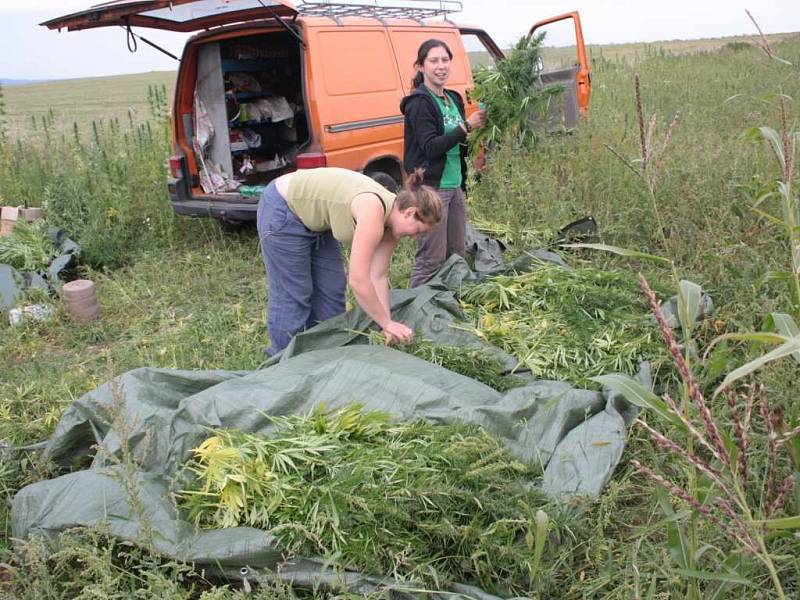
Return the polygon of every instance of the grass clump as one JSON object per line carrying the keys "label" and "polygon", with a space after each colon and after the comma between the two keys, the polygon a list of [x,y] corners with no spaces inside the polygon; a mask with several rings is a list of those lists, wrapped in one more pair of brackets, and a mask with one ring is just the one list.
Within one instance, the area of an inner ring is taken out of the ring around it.
{"label": "grass clump", "polygon": [[520,274],[495,276],[466,290],[462,295],[462,305],[478,334],[488,341],[513,355],[537,378],[567,381],[579,386],[591,386],[590,377],[612,372],[635,373],[641,360],[649,360],[655,373],[668,361],[646,307],[637,290],[634,276],[623,271],[605,270],[587,266],[569,269],[550,263],[543,262],[532,271]]}
{"label": "grass clump", "polygon": [[18,270],[31,271],[47,268],[52,260],[56,255],[56,249],[52,242],[47,235],[47,227],[44,221],[30,223],[18,221],[9,236],[0,237],[0,263],[6,264]]}
{"label": "grass clump", "polygon": [[22,600],[93,598],[167,598],[171,600],[188,600],[198,595],[193,581],[199,578],[187,564],[165,560],[130,544],[116,540],[103,530],[74,529],[62,532],[52,540],[36,537],[19,544],[12,556],[11,563],[4,565],[7,570],[5,585],[0,585],[0,597]]}
{"label": "grass clump", "polygon": [[287,548],[298,553],[323,555],[343,567],[439,587],[453,581],[472,583],[492,592],[512,595],[538,588],[545,580],[542,556],[550,523],[545,498],[527,485],[540,471],[514,459],[494,438],[475,425],[434,425],[423,422],[393,423],[386,414],[351,405],[334,413],[316,409],[311,415],[274,418],[277,429],[272,438],[218,429],[196,449],[188,468],[197,476],[191,486],[181,492],[183,506],[198,525],[212,529],[244,525],[262,528],[277,536]]}

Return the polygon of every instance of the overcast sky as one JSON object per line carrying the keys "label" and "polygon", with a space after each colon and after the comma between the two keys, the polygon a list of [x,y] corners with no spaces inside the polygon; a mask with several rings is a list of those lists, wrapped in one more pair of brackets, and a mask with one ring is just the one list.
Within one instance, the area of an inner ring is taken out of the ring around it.
{"label": "overcast sky", "polygon": [[[748,8],[765,33],[800,32],[800,0],[462,0],[463,11],[451,17],[455,22],[481,26],[504,48],[521,37],[535,21],[577,9],[580,13],[586,44],[603,44],[714,37],[756,33],[744,10]],[[136,54],[128,53],[124,30],[117,28],[58,33],[39,26],[42,21],[87,8],[99,0],[0,0],[0,79],[72,78],[177,69],[176,61],[141,43]],[[142,29],[136,31],[179,56],[187,35]],[[548,45],[567,45],[569,41],[554,30],[548,37]],[[384,4],[390,4],[392,0],[380,0]]]}

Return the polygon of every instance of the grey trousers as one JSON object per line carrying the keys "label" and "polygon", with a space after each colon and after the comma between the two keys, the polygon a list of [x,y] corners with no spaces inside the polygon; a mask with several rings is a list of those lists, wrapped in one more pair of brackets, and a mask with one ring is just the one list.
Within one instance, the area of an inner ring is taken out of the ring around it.
{"label": "grey trousers", "polygon": [[442,201],[443,207],[443,217],[439,226],[418,239],[417,243],[415,263],[409,283],[409,287],[414,287],[427,283],[439,269],[447,258],[453,254],[457,254],[463,257],[465,253],[466,217],[466,207],[464,194],[461,188],[455,189],[441,189],[437,190]]}

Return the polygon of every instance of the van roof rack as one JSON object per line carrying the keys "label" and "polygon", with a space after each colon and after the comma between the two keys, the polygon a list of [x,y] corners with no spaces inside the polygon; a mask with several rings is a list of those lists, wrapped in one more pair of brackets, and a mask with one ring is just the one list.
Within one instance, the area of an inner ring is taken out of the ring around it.
{"label": "van roof rack", "polygon": [[339,22],[340,17],[369,17],[381,20],[392,18],[403,19],[412,19],[422,22],[423,19],[448,15],[462,10],[462,3],[458,0],[403,0],[402,4],[390,1],[374,0],[370,3],[366,3],[362,0],[350,2],[345,0],[304,0],[297,8],[299,14],[304,16],[321,17],[330,17]]}

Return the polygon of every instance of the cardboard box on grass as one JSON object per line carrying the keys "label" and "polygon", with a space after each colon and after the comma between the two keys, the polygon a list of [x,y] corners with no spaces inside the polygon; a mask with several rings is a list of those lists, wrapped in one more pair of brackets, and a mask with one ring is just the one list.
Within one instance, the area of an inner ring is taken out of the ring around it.
{"label": "cardboard box on grass", "polygon": [[12,206],[3,206],[0,210],[0,235],[9,235],[13,229],[17,221],[34,222],[44,217],[43,209],[38,207],[28,208],[21,206],[16,207]]}
{"label": "cardboard box on grass", "polygon": [[19,217],[19,211],[18,207],[6,206],[2,206],[0,209],[0,235],[9,235],[11,232]]}
{"label": "cardboard box on grass", "polygon": [[19,220],[23,220],[27,222],[34,222],[44,218],[44,210],[40,207],[32,207],[28,208],[20,206],[18,207],[19,213]]}

